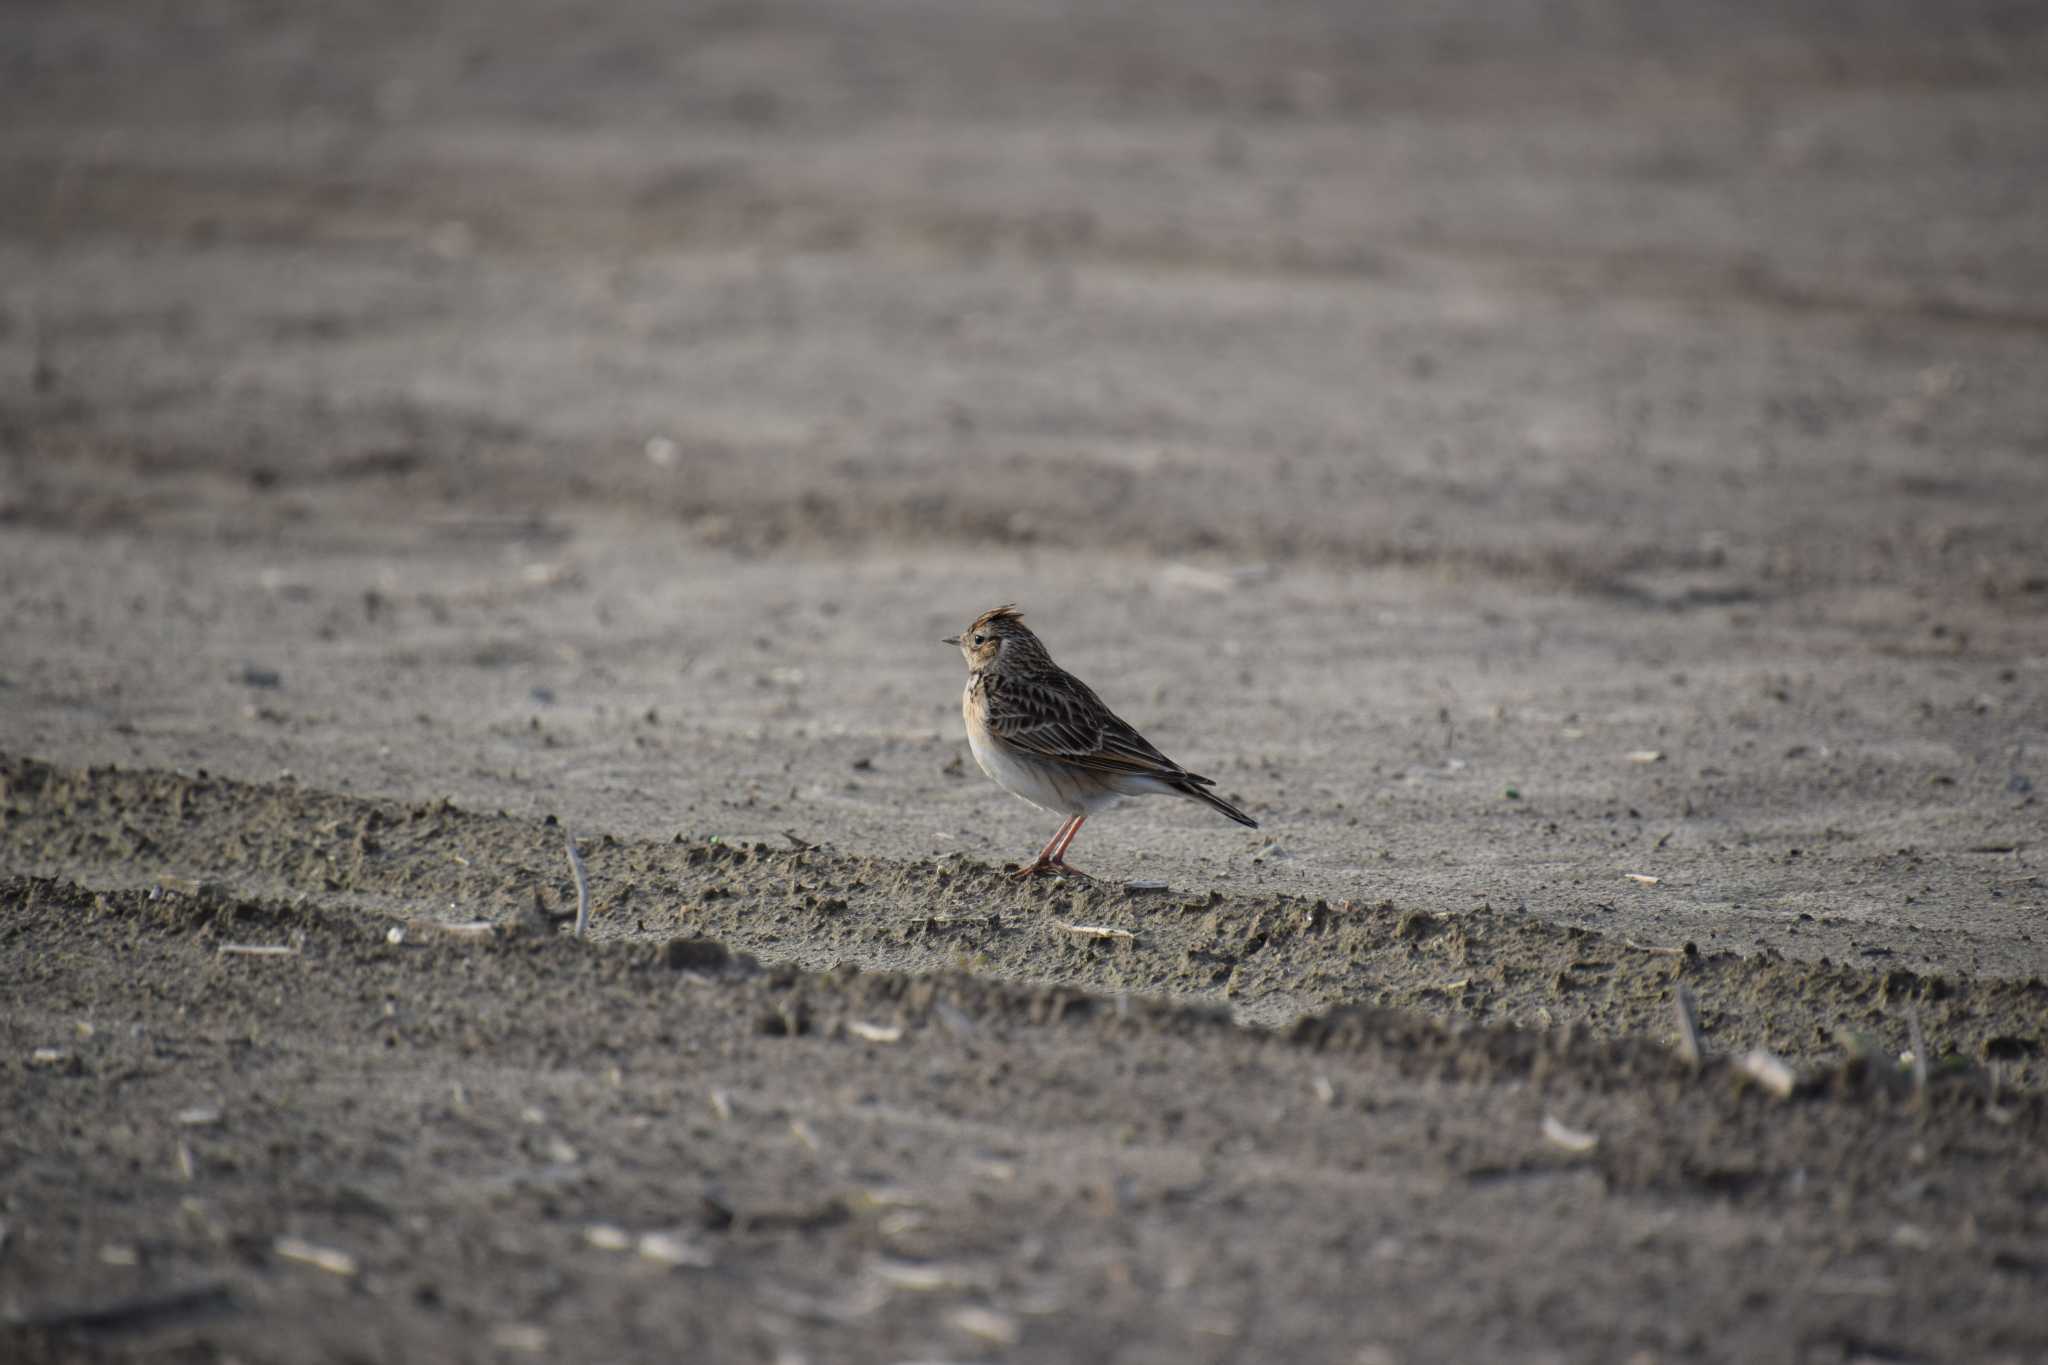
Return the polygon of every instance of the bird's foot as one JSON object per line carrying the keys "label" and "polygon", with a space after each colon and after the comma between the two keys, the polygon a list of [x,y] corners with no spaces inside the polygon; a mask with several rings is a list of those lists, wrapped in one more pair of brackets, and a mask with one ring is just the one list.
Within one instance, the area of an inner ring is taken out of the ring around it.
{"label": "bird's foot", "polygon": [[1024,880],[1046,875],[1090,881],[1095,880],[1088,874],[1062,860],[1041,859],[1008,874],[1014,880]]}

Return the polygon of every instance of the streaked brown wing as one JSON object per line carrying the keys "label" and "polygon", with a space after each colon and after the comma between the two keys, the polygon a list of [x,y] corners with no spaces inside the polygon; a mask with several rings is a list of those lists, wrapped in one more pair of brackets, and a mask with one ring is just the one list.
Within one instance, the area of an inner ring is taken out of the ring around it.
{"label": "streaked brown wing", "polygon": [[986,692],[988,726],[997,738],[1021,750],[1085,768],[1168,777],[1189,776],[1133,728],[1109,710],[1087,686],[1068,674],[1055,677],[1004,677]]}

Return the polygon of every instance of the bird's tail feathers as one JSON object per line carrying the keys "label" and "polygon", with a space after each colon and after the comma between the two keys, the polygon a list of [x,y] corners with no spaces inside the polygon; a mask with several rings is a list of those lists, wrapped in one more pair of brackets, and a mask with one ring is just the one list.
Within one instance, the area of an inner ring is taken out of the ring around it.
{"label": "bird's tail feathers", "polygon": [[1183,794],[1210,806],[1237,823],[1252,828],[1258,828],[1258,822],[1230,803],[1206,789],[1213,784],[1213,780],[1189,774],[1184,780],[1176,784],[1178,790]]}

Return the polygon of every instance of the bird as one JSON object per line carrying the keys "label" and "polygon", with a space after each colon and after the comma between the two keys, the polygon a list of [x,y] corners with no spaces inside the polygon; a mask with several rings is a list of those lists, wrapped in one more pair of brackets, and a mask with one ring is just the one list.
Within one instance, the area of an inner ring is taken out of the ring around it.
{"label": "bird", "polygon": [[970,671],[961,702],[968,740],[977,765],[998,785],[1036,807],[1069,817],[1033,860],[1012,874],[1019,879],[1048,875],[1087,877],[1064,860],[1085,819],[1130,797],[1158,794],[1176,795],[1201,802],[1241,825],[1257,829],[1256,820],[1210,790],[1214,780],[1189,771],[1168,757],[1101,701],[1089,686],[1056,664],[1013,604],[985,610],[963,633],[940,642],[959,647]]}

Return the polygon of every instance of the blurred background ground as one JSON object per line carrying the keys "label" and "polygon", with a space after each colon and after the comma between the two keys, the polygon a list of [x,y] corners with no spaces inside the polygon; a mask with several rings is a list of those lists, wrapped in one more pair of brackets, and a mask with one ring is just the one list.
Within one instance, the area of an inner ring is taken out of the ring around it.
{"label": "blurred background ground", "polygon": [[[952,852],[992,865],[1029,856],[1051,824],[960,765],[958,656],[935,642],[995,602],[1018,601],[1063,663],[1265,823],[1246,832],[1191,806],[1145,803],[1091,824],[1074,860],[1113,882],[1521,916],[1636,941],[1996,979],[2043,974],[2040,784],[2048,780],[2048,238],[2048,25],[2033,5],[1483,3],[1427,5],[518,4],[31,4],[10,11],[0,78],[0,749],[11,756],[234,776],[292,818],[297,792],[454,802],[635,840],[781,837],[902,865]],[[14,843],[7,868],[116,889],[220,869]]]}

